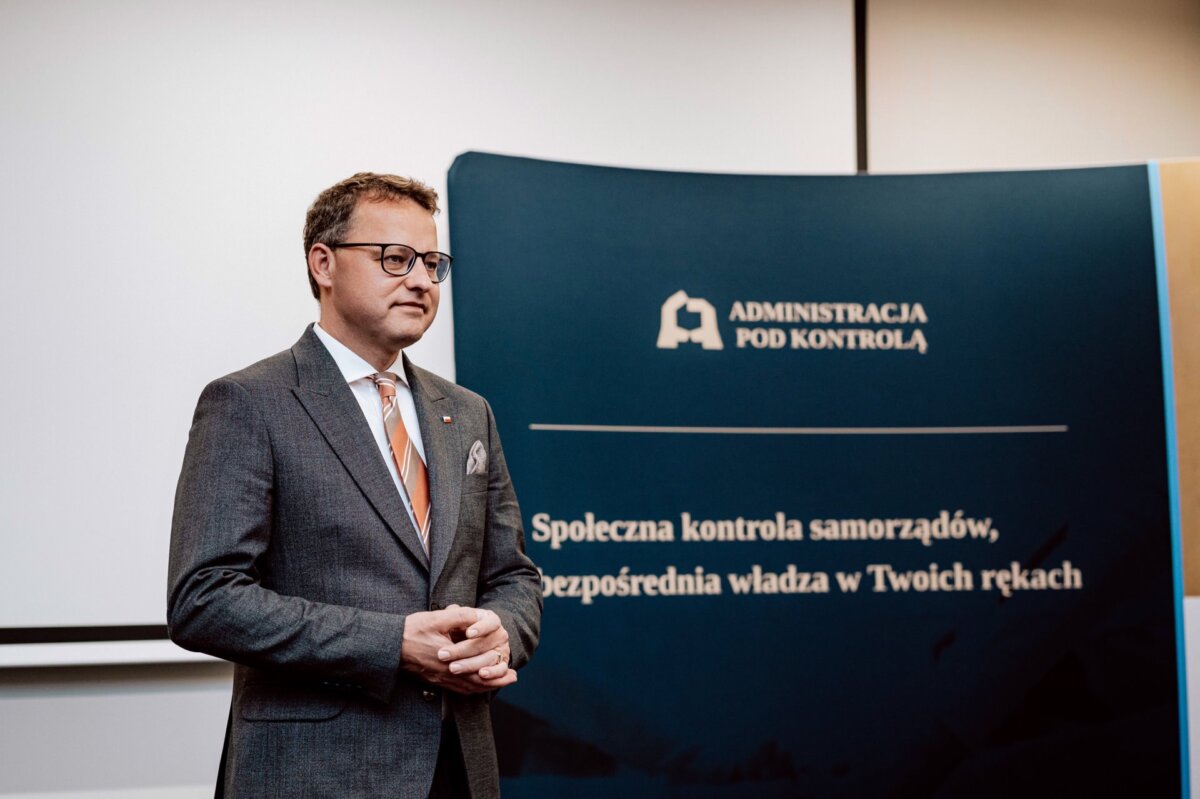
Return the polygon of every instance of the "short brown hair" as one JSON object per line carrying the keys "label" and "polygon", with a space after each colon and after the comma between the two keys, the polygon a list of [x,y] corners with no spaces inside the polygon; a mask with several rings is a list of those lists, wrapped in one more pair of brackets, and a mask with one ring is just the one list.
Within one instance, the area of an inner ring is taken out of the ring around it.
{"label": "short brown hair", "polygon": [[415,179],[386,174],[360,172],[322,191],[308,209],[303,233],[306,263],[309,282],[314,298],[319,299],[319,288],[307,266],[307,257],[314,243],[331,244],[340,240],[346,234],[354,210],[361,199],[370,202],[410,200],[433,214],[438,212],[437,193],[429,186]]}

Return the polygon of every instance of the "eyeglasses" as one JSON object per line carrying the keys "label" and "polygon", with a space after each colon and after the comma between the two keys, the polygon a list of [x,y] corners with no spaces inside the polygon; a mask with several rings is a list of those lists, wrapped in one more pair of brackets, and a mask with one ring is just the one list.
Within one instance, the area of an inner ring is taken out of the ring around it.
{"label": "eyeglasses", "polygon": [[419,257],[428,271],[432,282],[439,283],[447,279],[453,259],[450,255],[435,251],[421,253],[416,251],[411,246],[400,244],[341,242],[337,242],[327,245],[332,248],[377,247],[380,251],[379,261],[384,272],[390,275],[399,277],[409,274]]}

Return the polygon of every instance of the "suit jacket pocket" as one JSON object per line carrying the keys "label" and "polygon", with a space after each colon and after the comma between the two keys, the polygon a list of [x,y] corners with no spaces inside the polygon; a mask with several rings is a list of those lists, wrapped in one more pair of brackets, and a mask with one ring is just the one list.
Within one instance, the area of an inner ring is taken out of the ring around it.
{"label": "suit jacket pocket", "polygon": [[322,721],[334,718],[345,709],[349,699],[335,693],[318,691],[294,686],[256,683],[247,685],[239,704],[240,718],[249,721]]}
{"label": "suit jacket pocket", "polygon": [[464,476],[462,486],[462,494],[468,494],[482,492],[488,490],[488,476],[486,472],[481,474],[470,474]]}

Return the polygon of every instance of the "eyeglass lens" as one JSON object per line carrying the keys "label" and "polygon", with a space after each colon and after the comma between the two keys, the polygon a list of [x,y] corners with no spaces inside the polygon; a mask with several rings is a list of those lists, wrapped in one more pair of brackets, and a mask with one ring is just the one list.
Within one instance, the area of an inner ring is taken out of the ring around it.
{"label": "eyeglass lens", "polygon": [[[406,245],[395,244],[385,248],[383,255],[383,269],[390,274],[400,276],[407,273],[416,256],[416,250]],[[447,256],[434,252],[429,252],[422,257],[426,269],[433,273],[436,281],[440,282],[446,278],[450,270],[450,260]]]}

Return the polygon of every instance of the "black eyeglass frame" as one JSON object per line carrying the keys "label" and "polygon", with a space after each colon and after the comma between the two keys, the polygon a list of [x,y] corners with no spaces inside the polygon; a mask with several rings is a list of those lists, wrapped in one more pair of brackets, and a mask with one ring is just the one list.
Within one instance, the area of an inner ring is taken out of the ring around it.
{"label": "black eyeglass frame", "polygon": [[[358,242],[335,242],[326,245],[333,249],[356,247],[380,247],[380,266],[385,273],[392,276],[403,277],[410,273],[419,258],[430,273],[431,282],[436,283],[444,282],[448,278],[454,257],[439,251],[418,252],[409,245],[398,243]],[[407,248],[414,254],[402,272],[389,271],[386,267],[386,249],[394,246]],[[445,272],[441,277],[437,277],[438,270],[436,266],[431,269],[425,262],[425,256],[434,254],[445,260]]]}

